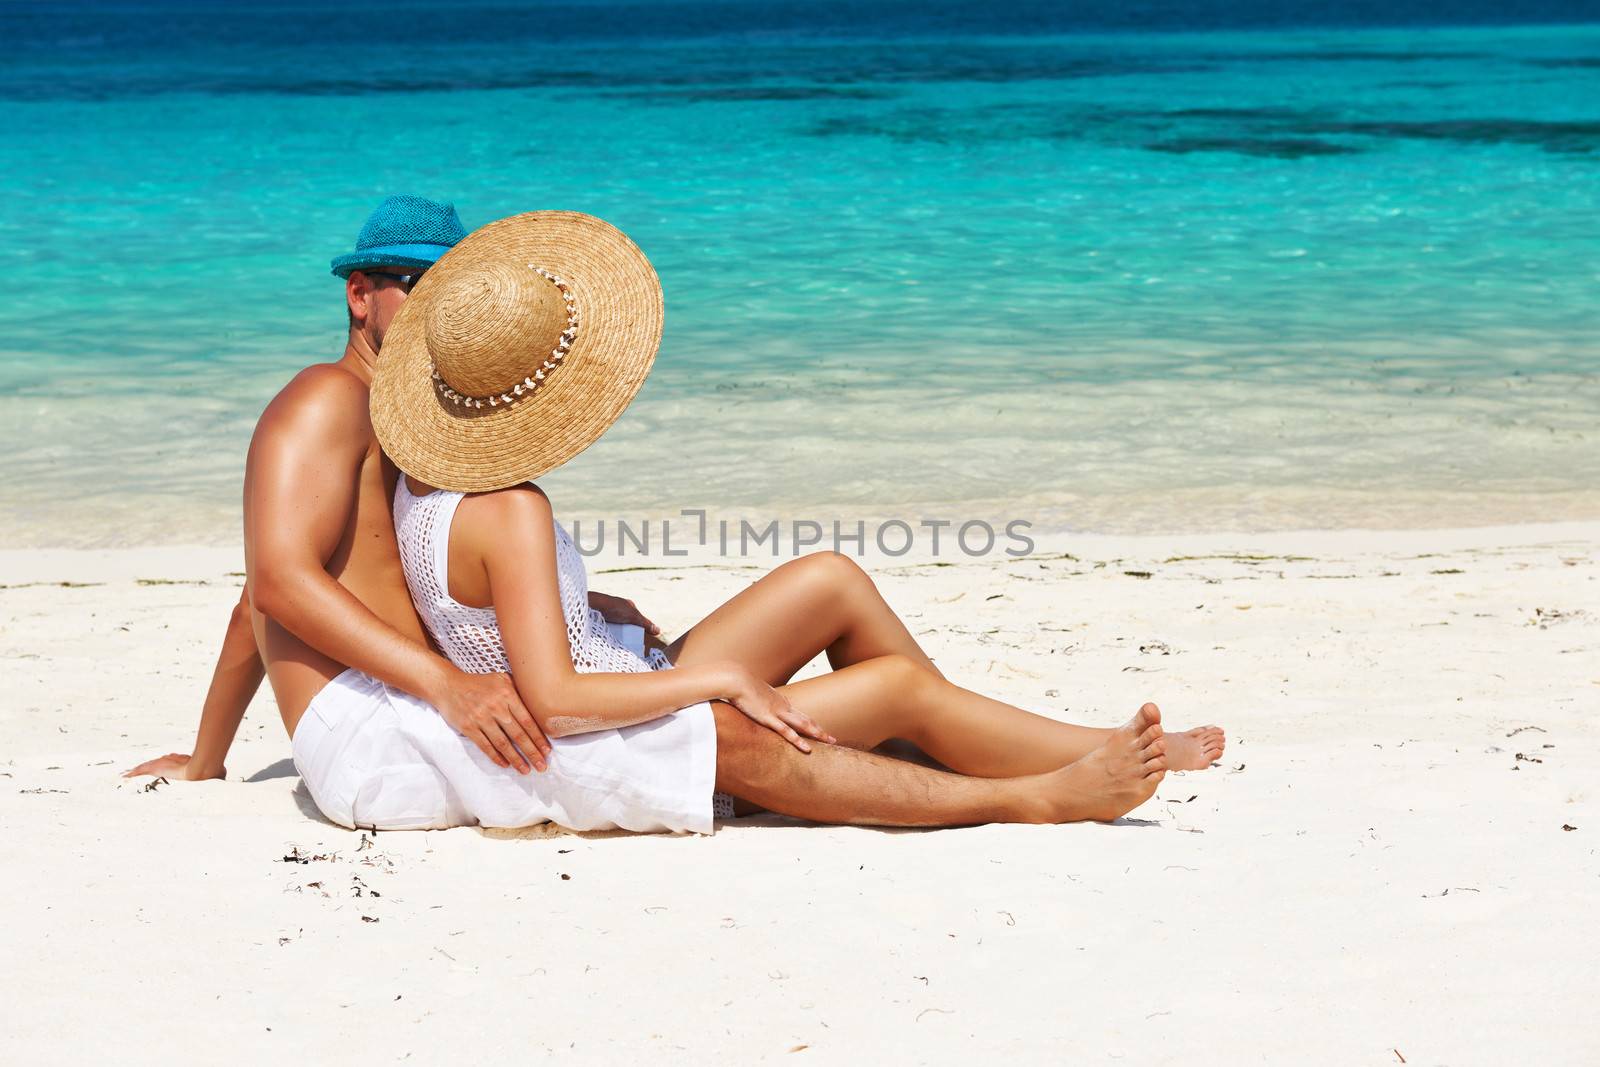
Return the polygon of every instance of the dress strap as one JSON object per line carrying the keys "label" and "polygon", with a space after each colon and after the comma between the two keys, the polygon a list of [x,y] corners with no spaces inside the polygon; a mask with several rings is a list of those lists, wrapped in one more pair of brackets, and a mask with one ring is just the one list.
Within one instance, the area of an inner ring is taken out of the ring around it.
{"label": "dress strap", "polygon": [[439,490],[429,495],[434,499],[430,525],[434,575],[443,599],[452,604],[456,603],[450,591],[448,575],[448,558],[450,533],[456,511],[464,497],[463,493]]}

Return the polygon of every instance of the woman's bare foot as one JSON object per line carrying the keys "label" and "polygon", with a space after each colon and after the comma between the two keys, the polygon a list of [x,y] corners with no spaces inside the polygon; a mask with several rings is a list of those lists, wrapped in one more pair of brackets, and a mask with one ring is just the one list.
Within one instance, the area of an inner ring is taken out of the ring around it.
{"label": "woman's bare foot", "polygon": [[1178,733],[1165,732],[1167,769],[1176,771],[1205,769],[1221,758],[1225,745],[1225,736],[1221,727],[1209,725]]}
{"label": "woman's bare foot", "polygon": [[1160,723],[1159,707],[1147,702],[1129,722],[1114,730],[1104,745],[1066,767],[1041,777],[1046,779],[1050,821],[1063,822],[1086,820],[1108,821],[1124,815],[1152,797],[1167,768],[1165,740]]}

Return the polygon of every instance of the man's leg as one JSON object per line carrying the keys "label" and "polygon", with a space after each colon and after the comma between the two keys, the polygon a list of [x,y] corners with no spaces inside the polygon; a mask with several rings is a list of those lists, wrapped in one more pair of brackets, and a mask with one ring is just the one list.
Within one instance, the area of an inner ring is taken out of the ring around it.
{"label": "man's leg", "polygon": [[773,731],[754,723],[730,704],[711,702],[717,731],[717,789],[775,812],[823,823],[895,826],[956,826],[995,822],[1044,823],[1114,819],[1149,799],[1165,772],[1164,743],[1160,736],[1159,712],[1151,704],[1113,733],[1105,745],[1069,766],[1048,773],[1014,778],[984,779],[945,772],[841,746],[816,745],[810,754],[801,753]]}

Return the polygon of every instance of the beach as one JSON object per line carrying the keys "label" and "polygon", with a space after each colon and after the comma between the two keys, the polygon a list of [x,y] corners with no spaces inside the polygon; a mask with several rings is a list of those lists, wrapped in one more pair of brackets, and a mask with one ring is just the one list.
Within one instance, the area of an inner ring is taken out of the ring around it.
{"label": "beach", "polygon": [[[582,1063],[1600,1064],[1600,850],[1600,363],[1600,231],[1593,225],[1600,29],[1590,4],[1451,2],[929,5],[912,0],[391,4],[363,19],[300,1],[100,0],[0,6],[0,222],[10,266],[0,301],[0,809],[10,887],[0,945],[0,1050],[26,1062],[437,1062],[546,1054]],[[794,553],[836,548],[857,557],[944,673],[964,686],[1064,720],[1113,727],[1153,700],[1171,729],[1220,723],[1229,743],[1218,767],[1167,776],[1155,798],[1116,823],[907,831],[811,826],[770,815],[725,821],[708,838],[485,831],[351,833],[323,818],[300,780],[269,689],[250,707],[220,783],[121,779],[124,768],[190,747],[224,627],[243,585],[240,482],[256,418],[292,375],[343,352],[352,318],[331,262],[393,193],[451,201],[467,229],[534,209],[588,212],[628,233],[660,276],[667,319],[649,380],[603,439],[538,482],[586,555],[591,589],[629,597],[673,636]]]}
{"label": "beach", "polygon": [[[730,821],[709,838],[576,836],[542,831],[346,832],[319,817],[293,769],[283,728],[265,691],[246,716],[223,783],[120,780],[128,764],[189,745],[219,633],[239,589],[239,557],[227,548],[0,552],[0,611],[8,742],[0,782],[13,888],[4,945],[5,1045],[41,1059],[111,1056],[138,1063],[228,1056],[232,1062],[437,1060],[534,1052],[586,1062],[965,1062],[977,1053],[1044,1062],[1582,1063],[1600,1055],[1589,1011],[1596,990],[1600,704],[1600,525],[1570,523],[1446,531],[1050,538],[1026,557],[865,559],[880,587],[949,677],[970,687],[1070,720],[1112,725],[1154,699],[1171,727],[1222,722],[1230,739],[1221,767],[1166,777],[1155,799],[1117,823],[911,832],[811,827],[770,816]],[[771,560],[591,558],[592,587],[632,597],[670,633],[683,629],[772,564]]]}

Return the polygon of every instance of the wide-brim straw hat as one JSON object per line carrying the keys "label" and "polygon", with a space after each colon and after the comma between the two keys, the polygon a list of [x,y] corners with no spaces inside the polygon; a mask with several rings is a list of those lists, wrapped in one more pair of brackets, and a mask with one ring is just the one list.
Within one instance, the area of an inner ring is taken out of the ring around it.
{"label": "wide-brim straw hat", "polygon": [[534,479],[575,457],[600,437],[627,407],[647,377],[659,346],[665,309],[658,277],[643,253],[625,234],[599,218],[574,212],[540,210],[492,222],[463,238],[418,280],[385,334],[371,391],[371,417],[380,445],[401,470],[436,487],[465,492],[492,491]]}

